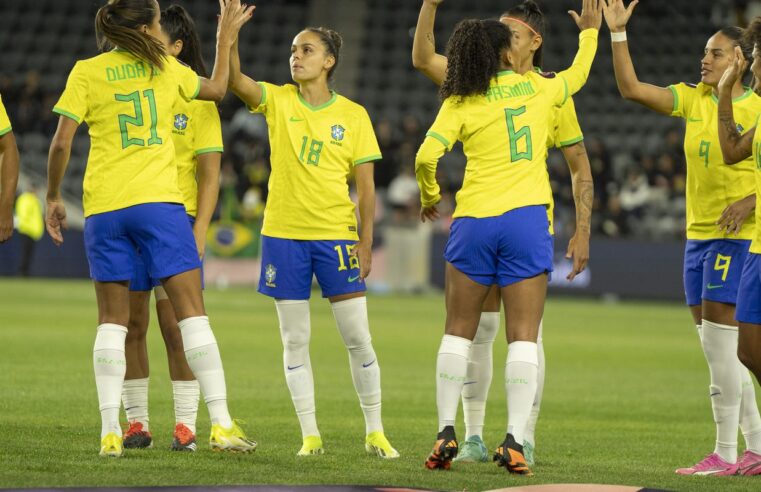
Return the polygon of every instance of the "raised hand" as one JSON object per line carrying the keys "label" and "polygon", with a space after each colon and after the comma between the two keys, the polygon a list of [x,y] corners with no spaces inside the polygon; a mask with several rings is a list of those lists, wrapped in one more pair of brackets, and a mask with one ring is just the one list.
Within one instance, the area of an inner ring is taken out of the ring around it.
{"label": "raised hand", "polygon": [[606,23],[611,32],[623,32],[639,0],[635,0],[631,1],[628,7],[625,7],[623,0],[601,0],[604,15]]}
{"label": "raised hand", "polygon": [[576,23],[581,31],[592,28],[599,30],[602,22],[602,6],[605,0],[583,0],[581,15],[573,11],[568,11],[568,12]]}
{"label": "raised hand", "polygon": [[740,78],[747,68],[748,62],[745,58],[740,47],[735,45],[734,54],[735,56],[732,62],[725,71],[720,80],[718,87],[719,91],[731,91],[736,82]]}
{"label": "raised hand", "polygon": [[219,0],[220,10],[217,33],[217,41],[227,46],[232,46],[237,39],[238,34],[242,26],[251,19],[256,6],[252,5],[241,4],[240,0]]}

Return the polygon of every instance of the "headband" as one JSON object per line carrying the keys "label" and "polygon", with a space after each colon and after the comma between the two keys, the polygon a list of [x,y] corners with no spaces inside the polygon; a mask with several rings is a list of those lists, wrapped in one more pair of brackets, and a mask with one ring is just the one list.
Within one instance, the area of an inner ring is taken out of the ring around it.
{"label": "headband", "polygon": [[533,34],[537,36],[541,36],[537,31],[528,24],[525,22],[516,18],[504,16],[500,19],[504,19],[513,21],[523,25],[529,29]]}

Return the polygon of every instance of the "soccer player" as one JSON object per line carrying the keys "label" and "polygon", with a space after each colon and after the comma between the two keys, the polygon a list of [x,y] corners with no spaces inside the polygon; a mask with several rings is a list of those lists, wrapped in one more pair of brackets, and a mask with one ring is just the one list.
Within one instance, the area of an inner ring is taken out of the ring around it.
{"label": "soccer player", "polygon": [[[372,165],[381,155],[371,122],[364,108],[330,90],[329,83],[338,65],[342,38],[334,31],[323,28],[306,28],[294,38],[291,49],[290,66],[294,84],[278,85],[255,81],[240,73],[237,45],[233,48],[230,89],[255,112],[265,114],[269,129],[272,170],[262,232],[262,267],[258,291],[275,299],[284,351],[283,362],[286,380],[301,427],[303,442],[297,456],[321,454],[325,451],[316,421],[313,376],[309,353],[310,327],[309,302],[313,273],[319,283],[324,297],[328,297],[340,333],[348,351],[351,375],[366,422],[365,450],[382,458],[397,458],[399,454],[385,437],[381,420],[381,391],[379,362],[371,342],[365,293],[365,279],[371,271],[375,196]],[[360,227],[358,231],[354,205],[349,196],[348,177],[355,175],[359,203]]]}
{"label": "soccer player", "polygon": [[447,469],[459,450],[453,426],[465,380],[472,342],[476,334],[482,305],[493,283],[499,285],[506,313],[508,348],[505,378],[509,416],[506,436],[493,458],[511,473],[531,475],[523,454],[524,433],[536,391],[538,358],[536,341],[546,293],[547,274],[552,271],[552,246],[547,209],[552,200],[545,164],[552,107],[561,107],[569,95],[576,92],[584,85],[593,61],[602,13],[598,0],[584,0],[582,14],[572,14],[582,32],[578,53],[571,68],[559,74],[541,74],[530,70],[521,75],[512,70],[511,29],[497,21],[466,20],[459,23],[448,43],[447,75],[439,91],[444,103],[416,158],[416,173],[421,192],[421,220],[437,219],[440,191],[435,178],[437,161],[458,140],[462,140],[467,160],[464,183],[457,195],[457,206],[446,251],[446,325],[437,360],[437,403],[439,414],[439,435],[425,466],[431,469]]}
{"label": "soccer player", "polygon": [[[492,352],[493,342],[499,327],[500,291],[496,285],[491,289],[483,306],[478,329],[473,342],[462,398],[466,437],[454,461],[467,462],[488,461],[488,451],[482,439],[486,401],[493,373]],[[577,223],[576,233],[569,243],[567,255],[575,260],[573,270],[568,277],[570,281],[585,268],[589,255],[589,240],[593,190],[591,170],[572,98],[569,98],[563,106],[552,111],[552,128],[547,146],[560,148],[571,170]],[[521,75],[531,70],[541,71],[543,38],[545,31],[545,16],[534,0],[527,0],[501,14],[500,20],[509,26],[513,34],[511,49],[516,58],[514,70]],[[421,8],[413,44],[413,64],[440,87],[446,75],[447,57],[435,53],[433,30],[436,8],[444,0],[425,0]],[[542,338],[543,325],[540,321],[537,343],[539,363],[538,367],[537,390],[523,443],[525,460],[530,467],[534,464],[535,429],[541,404],[544,384],[545,362]],[[552,202],[547,210],[552,232]]]}
{"label": "soccer player", "polygon": [[[734,116],[743,117],[738,106],[732,102],[734,88],[741,80],[747,69],[746,57],[739,47],[734,47],[735,53],[731,64],[724,73],[718,85],[718,134],[724,161],[734,167],[745,165],[749,157],[755,168],[755,186],[756,200],[761,193],[761,134],[757,130],[757,126],[760,108],[756,107],[755,126],[743,134]],[[737,297],[736,318],[739,323],[738,355],[743,364],[754,373],[757,380],[761,382],[761,226],[761,208],[756,207],[755,214],[756,227],[747,257],[744,263]],[[761,18],[756,17],[742,36],[745,45],[752,46],[752,72],[755,80],[761,80]],[[748,450],[727,474],[750,475],[761,475],[761,454],[757,451]],[[743,217],[731,211],[726,219],[729,224],[741,224]]]}
{"label": "soccer player", "polygon": [[16,190],[19,172],[19,155],[12,126],[0,96],[0,244],[10,239],[13,233],[13,216]]}
{"label": "soccer player", "polygon": [[[155,292],[157,317],[166,348],[173,391],[176,424],[171,449],[196,451],[196,418],[200,391],[199,386],[187,362],[175,312],[159,280],[151,278],[142,257],[138,255],[130,285],[130,319],[126,341],[126,375],[121,395],[129,424],[123,439],[125,448],[144,448],[153,445],[149,427],[148,396],[149,369],[146,342],[149,319],[149,305],[151,289]],[[197,100],[190,102],[178,98],[173,109],[172,140],[174,144],[180,189],[188,219],[192,226],[199,257],[203,257],[206,233],[216,205],[219,189],[220,162],[223,145],[219,113],[214,102]],[[194,21],[182,6],[173,5],[161,12],[161,39],[168,55],[177,58],[204,78],[207,74]]]}
{"label": "soccer player", "polygon": [[199,270],[199,255],[177,182],[177,169],[171,131],[174,102],[179,98],[221,101],[227,90],[230,49],[242,25],[251,18],[253,8],[243,8],[237,0],[222,3],[217,38],[217,58],[212,79],[200,78],[194,71],[166,54],[161,41],[160,8],[155,0],[111,0],[97,11],[95,24],[100,49],[115,48],[88,60],[78,61],[69,76],[65,89],[54,110],[61,117],[49,151],[46,229],[57,246],[63,243],[62,229],[66,227],[66,211],[59,192],[76,129],[83,120],[88,124],[92,143],[84,180],[85,247],[97,297],[99,322],[93,353],[94,372],[102,421],[100,456],[121,456],[123,452],[122,434],[119,424],[119,408],[125,369],[125,339],[129,317],[129,282],[132,277],[134,252],[138,249],[152,278],[160,279],[175,310],[188,362],[203,391],[212,422],[210,446],[220,450],[250,451],[256,447],[229,415],[223,367],[218,347],[204,309]]}
{"label": "soccer player", "polygon": [[[752,212],[755,202],[752,159],[748,158],[736,166],[725,166],[719,147],[716,97],[719,80],[736,55],[735,47],[741,46],[742,29],[734,27],[721,29],[708,40],[701,63],[701,81],[697,85],[682,83],[663,88],[638,81],[629,52],[625,27],[637,3],[633,0],[626,8],[622,0],[607,0],[604,12],[611,35],[614,70],[620,94],[657,112],[686,119],[684,149],[687,167],[686,205],[687,211],[687,241],[684,260],[684,280],[686,300],[694,320],[710,372],[710,395],[716,429],[716,441],[714,451],[694,465],[676,470],[677,474],[729,474],[737,460],[737,434],[738,422],[745,438],[747,451],[740,461],[755,460],[761,450],[761,419],[756,405],[754,388],[748,371],[743,368],[737,357],[738,329],[734,318],[741,272],[756,225]],[[761,107],[761,99],[737,79],[731,90],[737,123],[744,129],[753,127]],[[750,50],[742,49],[743,56],[750,57]]]}

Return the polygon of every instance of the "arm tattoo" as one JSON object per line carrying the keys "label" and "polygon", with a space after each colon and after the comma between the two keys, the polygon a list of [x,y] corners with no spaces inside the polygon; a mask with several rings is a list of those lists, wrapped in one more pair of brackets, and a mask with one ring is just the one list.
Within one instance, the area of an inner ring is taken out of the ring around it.
{"label": "arm tattoo", "polygon": [[733,112],[729,111],[719,111],[718,117],[721,125],[724,129],[727,135],[729,141],[732,145],[736,145],[741,139],[741,135],[737,129],[736,125],[733,118]]}
{"label": "arm tattoo", "polygon": [[591,218],[594,196],[594,187],[592,179],[579,179],[573,183],[573,192],[576,211],[576,230],[589,234],[591,230]]}
{"label": "arm tattoo", "polygon": [[435,41],[434,34],[431,32],[425,34],[425,36],[428,42],[435,47]]}

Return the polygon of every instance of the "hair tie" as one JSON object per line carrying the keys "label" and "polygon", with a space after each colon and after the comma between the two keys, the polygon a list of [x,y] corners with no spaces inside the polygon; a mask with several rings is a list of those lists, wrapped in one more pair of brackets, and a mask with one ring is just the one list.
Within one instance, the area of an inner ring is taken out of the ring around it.
{"label": "hair tie", "polygon": [[541,36],[538,32],[525,22],[516,18],[504,16],[501,19],[511,20],[523,25],[529,29],[533,34],[537,36]]}

